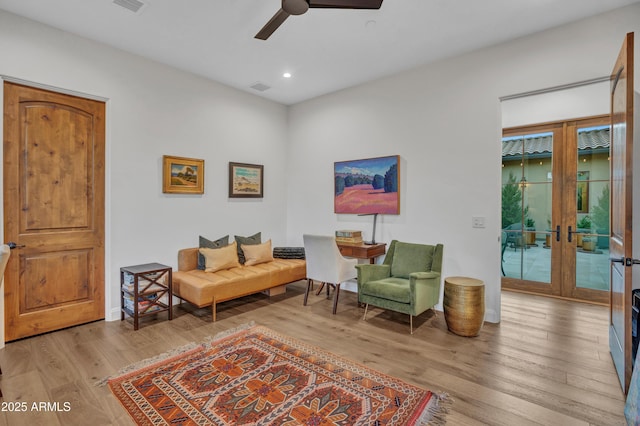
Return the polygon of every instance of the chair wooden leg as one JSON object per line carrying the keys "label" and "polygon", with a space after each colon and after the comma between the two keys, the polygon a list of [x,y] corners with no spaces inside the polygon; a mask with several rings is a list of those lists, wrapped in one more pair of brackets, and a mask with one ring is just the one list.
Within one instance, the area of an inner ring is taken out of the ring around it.
{"label": "chair wooden leg", "polygon": [[413,320],[412,322],[413,317],[414,316],[410,315],[410,334],[413,334]]}
{"label": "chair wooden leg", "polygon": [[322,282],[321,281],[320,286],[316,292],[316,295],[319,295],[324,287],[326,283]]}
{"label": "chair wooden leg", "polygon": [[313,280],[309,279],[307,281],[307,287],[305,293],[303,304],[305,307],[307,304],[307,302],[310,289],[313,287]]}
{"label": "chair wooden leg", "polygon": [[340,283],[336,284],[335,285],[334,295],[333,308],[333,314],[335,315],[337,311],[337,305],[339,296],[340,288]]}
{"label": "chair wooden leg", "polygon": [[365,306],[364,317],[363,315],[363,320],[366,321],[366,317],[368,308],[368,302]]}

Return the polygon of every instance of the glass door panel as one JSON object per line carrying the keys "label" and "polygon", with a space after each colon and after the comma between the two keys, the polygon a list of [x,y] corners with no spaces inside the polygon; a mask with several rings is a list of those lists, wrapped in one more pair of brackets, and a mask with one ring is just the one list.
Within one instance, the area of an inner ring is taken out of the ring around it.
{"label": "glass door panel", "polygon": [[609,147],[609,126],[596,126],[594,127],[577,127],[577,151],[576,210],[577,244],[575,268],[575,286],[573,290],[573,297],[607,300],[609,288],[609,180],[610,176]]}
{"label": "glass door panel", "polygon": [[553,181],[552,180],[554,132],[539,132],[503,138],[502,175],[502,238],[503,244],[502,269],[504,277],[513,279],[507,281],[512,285],[519,286],[526,290],[542,291],[547,293],[551,292],[552,275],[551,271],[552,245],[547,243],[551,230]]}
{"label": "glass door panel", "polygon": [[[552,184],[551,179],[547,183],[544,162],[536,158],[534,166],[529,168],[529,175],[531,179],[524,190],[524,199],[528,208],[525,221],[525,237],[527,245],[525,256],[530,266],[524,271],[522,279],[531,281],[535,281],[547,284],[551,284],[551,246],[546,246],[547,218],[551,218],[551,206]],[[548,158],[547,163],[552,162]]]}
{"label": "glass door panel", "polygon": [[524,260],[524,242],[522,233],[524,184],[522,182],[523,174],[523,152],[524,138],[522,136],[515,138],[507,138],[503,139],[502,178],[502,272],[504,276],[522,280]]}

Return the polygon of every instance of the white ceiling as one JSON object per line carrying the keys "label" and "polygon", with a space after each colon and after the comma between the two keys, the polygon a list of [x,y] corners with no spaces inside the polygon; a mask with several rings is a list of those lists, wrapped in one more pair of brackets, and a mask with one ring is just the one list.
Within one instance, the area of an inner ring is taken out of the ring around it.
{"label": "white ceiling", "polygon": [[[304,15],[291,17],[266,41],[254,39],[255,35],[280,7],[281,0],[139,0],[146,4],[137,14],[115,4],[111,0],[0,0],[1,9],[203,76],[242,90],[288,105],[388,75],[426,63],[499,43],[640,1],[632,0],[384,0],[380,11],[311,9]],[[249,87],[258,82],[271,86],[269,90],[259,92]],[[292,72],[292,78],[284,79],[283,72]]]}

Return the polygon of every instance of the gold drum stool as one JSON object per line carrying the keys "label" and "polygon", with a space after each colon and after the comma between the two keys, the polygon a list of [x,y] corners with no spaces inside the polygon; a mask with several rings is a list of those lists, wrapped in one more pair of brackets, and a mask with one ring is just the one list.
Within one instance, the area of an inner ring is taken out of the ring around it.
{"label": "gold drum stool", "polygon": [[444,315],[449,330],[454,333],[461,336],[470,337],[478,335],[483,324],[485,311],[484,296],[484,285],[483,281],[477,279],[465,277],[450,277],[445,279],[444,298]]}

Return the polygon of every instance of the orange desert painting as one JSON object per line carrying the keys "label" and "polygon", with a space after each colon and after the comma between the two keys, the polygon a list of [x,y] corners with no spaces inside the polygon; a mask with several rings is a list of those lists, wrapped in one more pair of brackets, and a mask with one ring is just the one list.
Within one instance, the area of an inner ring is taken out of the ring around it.
{"label": "orange desert painting", "polygon": [[399,214],[399,156],[389,156],[368,159],[337,162],[334,165],[335,191],[334,199],[335,213],[356,214]]}

